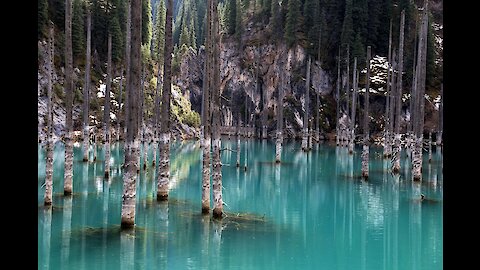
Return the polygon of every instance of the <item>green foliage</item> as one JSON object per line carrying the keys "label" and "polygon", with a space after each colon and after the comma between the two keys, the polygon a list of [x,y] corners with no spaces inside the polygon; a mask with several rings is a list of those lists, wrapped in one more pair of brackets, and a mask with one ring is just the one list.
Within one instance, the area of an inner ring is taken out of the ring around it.
{"label": "green foliage", "polygon": [[288,4],[286,20],[285,31],[284,36],[288,46],[292,46],[298,39],[297,38],[297,32],[299,32],[302,26],[301,19],[301,4],[300,0],[288,0]]}
{"label": "green foliage", "polygon": [[165,0],[161,0],[157,2],[156,14],[155,19],[155,26],[153,30],[154,33],[152,38],[153,52],[153,59],[157,61],[161,66],[163,63],[164,54],[165,34],[165,25],[166,15]]}
{"label": "green foliage", "polygon": [[65,0],[48,0],[48,17],[55,25],[58,30],[59,31],[64,32],[65,30]]}
{"label": "green foliage", "polygon": [[37,27],[37,31],[38,39],[46,39],[48,35],[48,1],[46,0],[38,0],[38,10],[37,17],[38,15]]}
{"label": "green foliage", "polygon": [[117,15],[115,11],[115,16],[112,16],[111,19],[109,27],[110,28],[109,32],[111,33],[112,37],[112,61],[117,64],[124,58],[125,38],[121,30],[121,29],[118,16]]}
{"label": "green foliage", "polygon": [[73,3],[72,29],[72,44],[73,54],[74,60],[85,57],[85,48],[86,40],[84,24],[84,2],[80,0],[74,0]]}
{"label": "green foliage", "polygon": [[228,1],[229,5],[228,13],[227,28],[227,33],[230,35],[234,34],[236,29],[237,17],[237,0],[230,0]]}
{"label": "green foliage", "polygon": [[351,54],[353,58],[357,57],[357,70],[361,70],[366,64],[366,60],[365,56],[366,52],[366,47],[362,42],[360,32],[357,32],[352,46],[352,52]]}
{"label": "green foliage", "polygon": [[180,90],[178,86],[174,85],[171,90],[178,93],[179,99],[173,99],[171,109],[172,115],[180,122],[188,125],[194,127],[200,127],[200,115],[196,112],[191,109],[191,105],[190,101],[186,97],[182,95]]}
{"label": "green foliage", "polygon": [[150,48],[152,35],[152,26],[151,13],[151,9],[150,0],[142,0],[142,44],[147,44],[149,49]]}
{"label": "green foliage", "polygon": [[185,15],[182,19],[181,29],[179,41],[179,45],[180,47],[183,45],[190,46],[190,41],[188,33],[188,29],[185,19],[186,21],[186,19]]}

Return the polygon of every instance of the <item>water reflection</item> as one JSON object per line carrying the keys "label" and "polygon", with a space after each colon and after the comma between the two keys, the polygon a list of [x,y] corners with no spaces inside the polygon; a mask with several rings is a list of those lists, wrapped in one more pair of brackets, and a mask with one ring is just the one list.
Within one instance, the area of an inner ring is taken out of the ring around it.
{"label": "water reflection", "polygon": [[70,249],[71,230],[72,214],[72,204],[73,196],[65,196],[63,199],[63,223],[61,243],[62,247],[61,252],[61,268],[64,269],[68,268],[69,263]]}
{"label": "water reflection", "polygon": [[[302,152],[297,142],[286,142],[284,146],[285,154],[281,164],[271,163],[275,144],[268,141],[257,142],[251,139],[245,146],[249,156],[247,172],[234,166],[223,166],[225,208],[229,217],[219,222],[200,214],[201,182],[201,152],[197,144],[188,142],[172,144],[171,171],[177,182],[171,187],[168,203],[156,202],[155,170],[141,171],[137,183],[137,207],[136,228],[131,231],[120,231],[120,222],[122,179],[120,174],[112,176],[108,182],[103,180],[102,162],[77,163],[74,176],[75,194],[71,197],[55,196],[51,213],[39,208],[39,268],[47,269],[236,269],[438,269],[442,267],[443,237],[442,176],[439,152],[435,152],[431,164],[424,168],[424,182],[411,182],[411,174],[408,170],[399,175],[393,175],[388,171],[390,159],[374,158],[382,151],[372,146],[371,173],[368,181],[361,181],[360,174],[360,155],[349,155],[347,148],[320,144],[308,153]],[[121,165],[122,159],[118,154],[123,147],[116,144],[112,150],[113,167]],[[236,154],[226,154],[221,156],[223,164],[235,164]],[[53,185],[62,188],[60,171],[56,170]],[[420,194],[439,201],[434,203],[418,202]],[[232,148],[236,141],[225,141],[222,148]],[[39,188],[39,205],[43,202],[43,193]],[[63,149],[63,145],[54,150],[58,156]],[[403,167],[408,166],[408,159],[402,159]],[[247,217],[240,220],[237,215]]]}

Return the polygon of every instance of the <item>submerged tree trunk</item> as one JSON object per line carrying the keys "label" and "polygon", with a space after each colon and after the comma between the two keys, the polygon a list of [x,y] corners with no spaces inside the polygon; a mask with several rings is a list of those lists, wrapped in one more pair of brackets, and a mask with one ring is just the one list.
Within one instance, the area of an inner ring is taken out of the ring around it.
{"label": "submerged tree trunk", "polygon": [[236,167],[240,167],[240,149],[241,151],[240,144],[241,143],[240,138],[241,134],[240,133],[240,113],[238,112],[237,122],[236,133],[236,139],[237,143],[236,148],[237,149],[236,156]]}
{"label": "submerged tree trunk", "polygon": [[110,33],[108,39],[108,45],[107,68],[107,82],[105,95],[104,118],[104,131],[105,145],[104,143],[105,151],[105,171],[104,175],[108,180],[110,173],[110,94],[111,90],[112,72],[112,63],[111,59],[112,43],[112,38]]}
{"label": "submerged tree trunk", "polygon": [[[277,108],[277,122],[276,143],[275,160],[276,164],[281,162],[281,157],[283,138],[282,132],[283,130],[283,77],[279,77],[277,76],[279,79],[278,87]],[[278,70],[278,66],[277,69],[277,74],[279,73]]]}
{"label": "submerged tree trunk", "polygon": [[52,135],[53,117],[53,112],[52,108],[53,104],[52,95],[52,75],[54,68],[54,27],[53,22],[50,22],[49,33],[48,53],[47,66],[47,83],[47,97],[48,101],[47,106],[47,145],[46,150],[47,154],[46,161],[46,173],[45,184],[44,205],[52,205],[53,179],[53,151],[54,147]]}
{"label": "submerged tree trunk", "polygon": [[388,147],[389,156],[392,160],[395,153],[393,152],[394,134],[395,112],[397,95],[396,97],[396,90],[397,86],[396,81],[397,76],[395,71],[397,68],[396,55],[396,51],[397,50],[393,49],[392,54],[392,69],[390,79],[390,96],[389,113],[389,117],[390,119],[388,128],[389,138],[388,137],[389,142]]}
{"label": "submerged tree trunk", "polygon": [[[126,73],[125,78],[126,90],[125,99],[124,132],[124,137],[126,137],[127,131],[127,119],[129,118],[130,108],[131,106],[129,105],[130,101],[129,97],[131,96],[127,93],[127,91],[130,79],[130,63],[131,57],[130,59],[131,49],[131,0],[127,0],[126,27],[126,31],[125,54],[125,59]],[[124,146],[124,150],[126,150],[126,143]]]}
{"label": "submerged tree trunk", "polygon": [[[126,92],[129,98],[128,108],[130,112],[127,116],[126,121],[127,133],[125,139],[125,163],[123,181],[123,190],[121,216],[121,228],[128,228],[135,227],[136,181],[138,166],[137,158],[139,150],[138,127],[138,119],[137,115],[138,101],[138,92],[140,88],[141,64],[141,31],[133,31],[131,37],[130,60],[126,59],[129,66],[126,67],[128,71]],[[131,21],[133,29],[141,29],[142,22],[141,18],[142,10],[142,0],[131,0]]]}
{"label": "submerged tree trunk", "polygon": [[141,136],[143,151],[143,169],[145,170],[147,169],[148,159],[148,144],[149,144],[147,136],[146,129],[145,113],[145,88],[146,74],[145,65],[144,63],[143,69],[143,73],[141,83],[141,87],[140,106],[139,121],[141,128]]}
{"label": "submerged tree trunk", "polygon": [[310,70],[311,60],[310,56],[309,56],[307,64],[306,84],[305,103],[305,110],[303,122],[303,131],[302,146],[302,150],[305,152],[309,150],[308,141],[308,136],[309,128],[308,130],[309,116],[309,104],[310,96],[309,98],[310,78]]}
{"label": "submerged tree trunk", "polygon": [[391,99],[391,91],[390,87],[391,83],[391,66],[392,57],[391,53],[392,49],[391,47],[392,43],[392,20],[390,20],[389,41],[388,50],[387,71],[386,94],[386,103],[385,116],[386,122],[385,120],[384,143],[384,158],[389,158],[391,155],[390,129],[390,124],[392,120],[390,115],[391,105],[390,103]]}
{"label": "submerged tree trunk", "polygon": [[89,91],[90,87],[90,78],[91,44],[91,15],[90,8],[87,8],[87,44],[86,53],[85,76],[85,81],[83,97],[83,157],[83,161],[85,162],[89,160],[89,117],[89,99],[90,95]]}
{"label": "submerged tree trunk", "polygon": [[431,162],[432,158],[432,132],[430,130],[429,134],[428,143],[429,159],[428,157],[429,164]]}
{"label": "submerged tree trunk", "polygon": [[442,143],[443,123],[443,99],[444,101],[443,92],[443,82],[441,85],[440,97],[439,112],[439,116],[438,131],[436,137],[436,145],[441,147]]}
{"label": "submerged tree trunk", "polygon": [[[341,133],[339,120],[340,118],[340,100],[341,102],[340,95],[341,72],[340,67],[341,63],[340,62],[340,48],[339,50],[339,54],[337,60],[337,75],[336,96],[336,145],[339,146],[340,144],[340,131]],[[319,122],[318,116],[318,112],[319,108],[317,108],[317,133],[319,128],[318,122]],[[317,137],[318,139],[318,134]]]}
{"label": "submerged tree trunk", "polygon": [[363,125],[364,133],[362,156],[362,175],[366,180],[369,176],[369,122],[370,124],[369,117],[369,96],[370,74],[370,69],[371,47],[367,45],[367,59],[366,63],[367,71],[365,99],[364,116],[364,121]]}
{"label": "submerged tree trunk", "polygon": [[345,77],[346,79],[346,120],[347,118],[345,132],[344,131],[345,136],[345,146],[349,146],[350,137],[350,133],[349,129],[350,129],[348,118],[349,119],[350,108],[349,104],[350,100],[350,83],[349,56],[349,47],[347,47],[346,58],[347,63],[346,64],[346,73]]}
{"label": "submerged tree trunk", "polygon": [[213,21],[211,31],[212,33],[211,38],[213,51],[212,52],[212,68],[213,74],[212,91],[213,111],[212,115],[213,133],[213,157],[212,161],[213,171],[212,175],[213,181],[213,195],[214,201],[213,218],[222,218],[223,210],[222,185],[221,145],[220,128],[220,97],[221,93],[220,84],[220,53],[219,49],[220,43],[219,30],[219,26],[217,8],[218,0],[213,0],[212,3],[213,7],[211,17]]}
{"label": "submerged tree trunk", "polygon": [[73,120],[72,116],[73,98],[73,64],[72,41],[72,1],[70,0],[66,0],[65,11],[65,82],[66,104],[66,122],[65,126],[66,130],[65,135],[65,160],[64,183],[64,195],[71,195],[73,191]]}
{"label": "submerged tree trunk", "polygon": [[119,141],[120,141],[120,129],[121,111],[122,105],[121,107],[122,102],[123,78],[123,66],[122,64],[120,75],[120,80],[119,97],[118,105],[117,120],[117,125],[116,140]]}
{"label": "submerged tree trunk", "polygon": [[210,210],[210,167],[211,159],[210,161],[211,141],[211,114],[210,103],[212,70],[211,67],[212,42],[211,38],[212,32],[211,22],[212,12],[211,8],[212,0],[207,0],[207,6],[206,43],[206,54],[204,66],[204,72],[203,93],[202,97],[203,101],[202,114],[203,141],[202,156],[202,214],[208,214]]}
{"label": "submerged tree trunk", "polygon": [[352,101],[351,122],[350,130],[349,149],[349,154],[353,154],[354,150],[355,140],[355,119],[356,109],[357,89],[358,88],[357,81],[357,59],[355,56],[354,60],[353,81],[352,80],[353,86]]}
{"label": "submerged tree trunk", "polygon": [[417,68],[416,72],[417,76],[416,83],[417,96],[416,100],[417,104],[415,130],[416,139],[415,146],[415,153],[413,157],[413,181],[422,181],[422,160],[423,140],[424,118],[424,99],[426,75],[426,65],[427,43],[428,19],[428,1],[425,1],[423,14],[422,15],[421,25],[419,33],[418,53],[417,60]]}
{"label": "submerged tree trunk", "polygon": [[401,137],[400,130],[401,118],[402,96],[402,84],[403,62],[404,33],[405,16],[405,12],[403,9],[401,13],[400,31],[399,44],[398,67],[398,74],[397,85],[398,83],[396,94],[396,107],[395,105],[396,110],[395,115],[396,113],[395,119],[396,117],[395,126],[395,136],[394,147],[393,154],[394,152],[393,160],[392,173],[399,173],[400,169],[401,144]]}
{"label": "submerged tree trunk", "polygon": [[171,79],[172,74],[171,67],[173,49],[172,38],[172,24],[173,0],[167,0],[166,20],[165,27],[165,40],[164,63],[164,76],[162,96],[161,117],[161,123],[159,143],[160,157],[158,168],[157,187],[157,200],[163,201],[164,200],[168,200],[168,191],[170,172],[170,162],[169,158],[170,154],[170,123]]}

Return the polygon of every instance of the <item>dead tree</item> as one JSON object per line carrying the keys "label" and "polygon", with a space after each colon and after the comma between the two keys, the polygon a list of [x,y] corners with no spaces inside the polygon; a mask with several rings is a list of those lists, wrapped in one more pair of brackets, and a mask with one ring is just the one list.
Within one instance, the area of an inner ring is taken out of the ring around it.
{"label": "dead tree", "polygon": [[401,136],[400,132],[402,99],[402,84],[403,62],[404,34],[405,12],[403,9],[401,13],[400,31],[399,44],[398,67],[398,74],[396,91],[395,120],[395,137],[394,142],[392,172],[395,173],[399,173],[400,169],[401,143]]}
{"label": "dead tree", "polygon": [[367,72],[365,98],[363,129],[364,129],[363,147],[362,154],[362,177],[367,179],[369,175],[369,121],[369,96],[370,74],[370,67],[371,51],[371,47],[367,45],[367,60],[366,62]]}

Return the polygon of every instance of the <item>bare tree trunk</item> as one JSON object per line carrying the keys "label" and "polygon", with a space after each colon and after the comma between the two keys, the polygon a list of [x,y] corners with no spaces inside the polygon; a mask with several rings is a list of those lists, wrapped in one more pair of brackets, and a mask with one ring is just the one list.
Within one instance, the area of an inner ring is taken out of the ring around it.
{"label": "bare tree trunk", "polygon": [[416,142],[415,145],[415,153],[413,159],[413,181],[422,181],[422,160],[423,140],[424,118],[424,99],[426,75],[426,58],[427,42],[428,20],[428,1],[425,1],[423,14],[422,15],[421,25],[419,33],[418,53],[417,60],[417,68],[416,72],[417,76],[416,82],[417,98],[417,113],[415,127]]}
{"label": "bare tree trunk", "polygon": [[363,178],[368,179],[369,175],[369,122],[370,124],[369,117],[369,96],[370,74],[370,67],[371,51],[371,47],[367,45],[367,58],[366,65],[367,69],[366,88],[365,97],[364,120],[363,126],[364,132],[363,146],[362,157],[362,174]]}
{"label": "bare tree trunk", "polygon": [[443,123],[443,99],[444,101],[443,92],[443,82],[441,85],[440,97],[439,112],[439,113],[438,134],[437,132],[436,139],[436,145],[441,147],[442,143]]}
{"label": "bare tree trunk", "polygon": [[432,157],[432,133],[430,130],[429,134],[428,143],[429,159],[428,158],[429,163],[431,163]]}
{"label": "bare tree trunk", "polygon": [[172,24],[173,0],[167,0],[166,20],[165,27],[165,42],[164,65],[164,76],[162,96],[161,117],[160,141],[159,145],[160,153],[157,182],[157,200],[163,201],[164,200],[168,200],[168,189],[170,173],[170,162],[169,158],[170,154],[170,118],[171,84],[171,65],[173,48],[172,39]]}
{"label": "bare tree trunk", "polygon": [[384,158],[389,158],[391,155],[390,128],[390,124],[392,121],[390,114],[391,108],[390,100],[391,102],[391,91],[390,87],[391,83],[391,79],[390,72],[391,74],[392,52],[392,20],[390,20],[389,40],[388,51],[387,79],[386,88],[386,106],[385,115],[386,121],[385,125],[384,152]]}
{"label": "bare tree trunk", "polygon": [[396,100],[396,105],[395,138],[394,147],[393,154],[394,152],[393,160],[392,173],[399,173],[400,171],[401,142],[400,126],[401,122],[402,93],[402,84],[403,62],[404,33],[405,15],[405,11],[402,9],[401,16],[400,28],[399,47],[398,72],[398,76],[397,83],[398,84],[396,94],[397,99]]}
{"label": "bare tree trunk", "polygon": [[207,13],[206,36],[205,52],[204,75],[202,102],[202,119],[203,137],[202,160],[202,214],[208,214],[210,210],[210,166],[211,160],[210,156],[211,148],[211,113],[210,104],[211,96],[210,98],[212,87],[211,89],[212,67],[211,59],[212,51],[212,42],[211,38],[212,34],[212,27],[211,23],[212,19],[212,0],[207,0]]}
{"label": "bare tree trunk", "polygon": [[218,0],[212,0],[213,5],[211,19],[212,17],[212,32],[211,39],[213,47],[212,63],[213,79],[212,86],[213,112],[212,116],[213,132],[213,157],[212,161],[213,171],[212,175],[213,181],[213,195],[214,201],[213,218],[222,218],[223,210],[222,185],[221,145],[220,128],[220,97],[221,93],[220,84],[220,54],[219,47],[221,41],[219,35],[219,26],[217,8]]}
{"label": "bare tree trunk", "polygon": [[[336,97],[336,145],[339,146],[340,144],[340,132],[341,132],[340,128],[340,124],[339,120],[340,116],[340,104],[341,100],[340,97],[341,71],[340,64],[341,66],[340,57],[340,48],[339,50],[339,54],[337,60],[337,76]],[[318,113],[319,108],[317,108],[317,133],[319,129],[319,123],[318,125],[319,120]],[[319,138],[318,136],[317,134],[317,138]]]}
{"label": "bare tree trunk", "polygon": [[112,41],[111,34],[109,34],[108,39],[108,45],[107,68],[107,82],[105,94],[104,118],[104,131],[105,145],[104,143],[105,151],[105,171],[104,175],[108,180],[110,172],[110,94],[111,90],[112,72],[112,64],[111,57],[112,45]]}
{"label": "bare tree trunk", "polygon": [[303,131],[302,146],[302,150],[305,152],[309,150],[308,147],[308,133],[309,113],[309,102],[310,96],[309,98],[310,78],[310,73],[311,57],[309,56],[307,64],[306,84],[305,103],[305,110],[303,122]]}
{"label": "bare tree trunk", "polygon": [[[277,110],[277,122],[276,143],[276,155],[275,160],[276,164],[281,162],[281,157],[283,138],[282,132],[283,130],[283,77],[279,76],[277,76],[279,79],[278,90],[277,105],[278,103]],[[278,67],[277,65],[277,74],[279,74]],[[283,61],[282,63],[278,63],[283,65]]]}
{"label": "bare tree trunk", "polygon": [[65,160],[64,183],[64,195],[71,195],[73,191],[73,120],[72,116],[73,98],[73,65],[72,42],[72,11],[73,9],[71,0],[66,0],[65,9],[65,81],[66,105],[66,122],[65,126],[66,130],[65,135]]}
{"label": "bare tree trunk", "polygon": [[350,142],[350,133],[349,129],[350,129],[348,122],[350,111],[350,104],[349,106],[350,98],[350,79],[349,60],[349,47],[347,47],[347,52],[346,58],[347,62],[346,67],[347,65],[345,79],[346,77],[346,116],[347,114],[346,120],[347,118],[346,125],[346,129],[344,133],[345,135],[345,146],[348,146]]}
{"label": "bare tree trunk", "polygon": [[[130,58],[131,50],[131,31],[132,27],[131,18],[132,20],[131,13],[131,1],[133,0],[127,0],[127,6],[126,29],[126,38],[125,55],[126,77],[125,79],[126,83],[126,90],[127,92],[127,86],[129,85],[130,75],[130,66],[131,56]],[[128,119],[130,111],[129,98],[130,95],[126,92],[125,98],[125,104],[124,137],[126,137],[127,131],[127,123],[126,119]],[[124,146],[124,150],[126,150],[126,143]]]}
{"label": "bare tree trunk", "polygon": [[[161,63],[159,62],[158,64],[157,81],[155,96],[155,102],[154,123],[154,136],[153,151],[152,166],[154,167],[156,163],[157,155],[158,142],[159,124],[160,99],[161,83],[162,85],[163,80],[161,76]],[[160,44],[160,40],[158,43]],[[160,55],[158,58],[160,59]]]}
{"label": "bare tree trunk", "polygon": [[357,86],[358,88],[357,81],[357,59],[355,56],[354,60],[353,83],[352,103],[351,120],[350,132],[349,149],[349,153],[353,155],[355,140],[355,120],[356,108],[356,104]]}
{"label": "bare tree trunk", "polygon": [[121,67],[120,77],[120,81],[119,96],[117,118],[117,133],[116,140],[119,141],[120,141],[120,125],[122,106],[121,107],[122,102],[123,78],[123,64]]}
{"label": "bare tree trunk", "polygon": [[237,143],[236,148],[237,149],[236,156],[236,167],[240,167],[240,149],[241,151],[240,144],[240,112],[238,112],[237,122],[236,133],[236,139]]}
{"label": "bare tree trunk", "polygon": [[139,98],[138,94],[140,87],[141,65],[141,33],[140,31],[142,23],[141,17],[142,11],[142,0],[131,0],[131,17],[132,29],[137,29],[131,34],[130,60],[127,59],[128,66],[127,83],[126,92],[129,99],[128,107],[130,112],[127,116],[126,121],[127,132],[125,140],[125,164],[123,178],[123,191],[121,217],[121,228],[127,228],[135,227],[136,186],[136,179],[139,166],[137,158],[139,153],[138,122],[137,111]]}
{"label": "bare tree trunk", "polygon": [[142,135],[141,136],[143,151],[143,169],[145,170],[147,169],[148,159],[148,143],[149,145],[148,138],[146,129],[145,112],[145,86],[146,76],[145,63],[143,66],[143,74],[141,84],[141,99],[140,104],[141,102],[139,117],[140,117],[139,122],[141,127],[141,131]]}
{"label": "bare tree trunk", "polygon": [[390,93],[389,112],[388,135],[389,133],[388,142],[389,140],[388,149],[389,157],[392,158],[394,154],[393,151],[393,139],[395,115],[394,112],[395,112],[396,100],[396,86],[397,88],[396,79],[396,75],[395,71],[397,68],[396,56],[396,52],[395,48],[392,52],[392,66],[391,64],[392,69],[390,79]]}
{"label": "bare tree trunk", "polygon": [[90,91],[89,93],[90,85],[90,79],[91,45],[91,12],[89,7],[87,7],[87,44],[86,53],[85,76],[85,81],[83,97],[83,125],[84,123],[83,130],[83,161],[85,162],[89,160],[89,117],[89,107]]}
{"label": "bare tree trunk", "polygon": [[47,106],[47,145],[46,150],[47,154],[46,161],[46,173],[45,184],[44,205],[52,205],[53,179],[53,151],[54,147],[52,135],[53,117],[53,112],[52,108],[53,104],[52,95],[52,78],[54,63],[54,24],[50,21],[49,33],[48,54],[47,66],[48,66],[47,73],[47,83],[48,81],[47,90],[47,97],[48,101]]}
{"label": "bare tree trunk", "polygon": [[[318,144],[320,140],[320,118],[319,111],[321,106],[320,101],[320,90],[319,88],[316,92],[316,120],[315,139]],[[320,28],[319,34],[319,38],[318,59],[320,67],[321,67],[321,30]],[[338,110],[337,112],[337,143],[338,141]],[[337,84],[337,86],[337,108],[338,106],[338,100],[339,88]],[[337,83],[338,81],[338,76],[337,78]]]}
{"label": "bare tree trunk", "polygon": [[[416,81],[416,77],[415,73],[416,67],[416,59],[417,49],[416,45],[417,41],[417,36],[415,33],[414,44],[413,42],[414,48],[413,60],[412,71],[412,80],[413,80],[411,89],[410,93],[409,106],[410,119],[407,123],[407,135],[406,150],[407,155],[411,160],[414,139],[413,128],[413,118],[414,114],[413,111],[414,97]],[[415,29],[414,33],[418,32],[417,31],[418,20],[415,17]]]}

